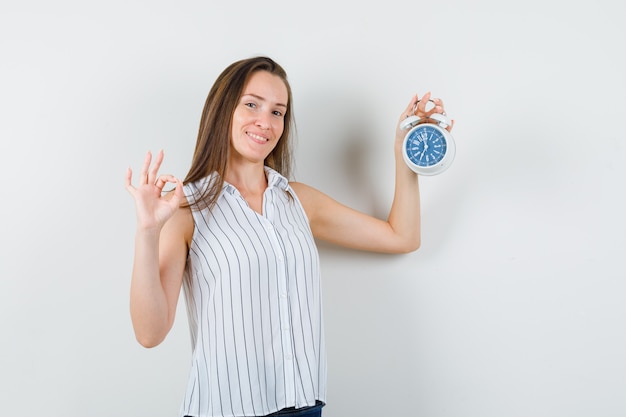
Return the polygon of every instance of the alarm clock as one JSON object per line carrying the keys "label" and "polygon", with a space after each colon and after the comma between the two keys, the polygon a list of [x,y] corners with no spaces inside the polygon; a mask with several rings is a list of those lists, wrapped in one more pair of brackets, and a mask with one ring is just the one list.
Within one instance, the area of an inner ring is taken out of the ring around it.
{"label": "alarm clock", "polygon": [[454,159],[456,149],[453,136],[445,129],[451,125],[449,120],[445,114],[433,113],[427,118],[415,116],[409,116],[401,122],[400,127],[404,130],[408,130],[402,145],[402,151],[403,159],[410,169],[418,174],[425,175],[436,175],[441,173],[449,167]]}

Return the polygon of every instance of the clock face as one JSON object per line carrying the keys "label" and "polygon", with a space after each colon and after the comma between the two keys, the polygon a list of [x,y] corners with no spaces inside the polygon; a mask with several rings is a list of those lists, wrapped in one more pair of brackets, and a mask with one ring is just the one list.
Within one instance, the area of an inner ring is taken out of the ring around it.
{"label": "clock face", "polygon": [[405,149],[406,155],[413,164],[422,167],[430,167],[440,162],[444,157],[447,151],[447,142],[442,132],[435,126],[431,124],[422,124],[413,129],[410,133],[405,143]]}

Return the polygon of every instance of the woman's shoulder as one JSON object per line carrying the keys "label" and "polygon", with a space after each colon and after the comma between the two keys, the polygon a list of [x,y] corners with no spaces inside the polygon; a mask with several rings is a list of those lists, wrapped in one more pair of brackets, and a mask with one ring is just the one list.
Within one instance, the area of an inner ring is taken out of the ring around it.
{"label": "woman's shoulder", "polygon": [[304,183],[295,181],[290,181],[289,184],[291,188],[303,206],[309,217],[313,216],[320,206],[322,204],[327,200],[327,196],[320,191],[313,187]]}
{"label": "woman's shoulder", "polygon": [[289,181],[289,185],[298,196],[299,199],[305,198],[314,194],[315,192],[319,192],[312,187],[304,183],[295,181]]}

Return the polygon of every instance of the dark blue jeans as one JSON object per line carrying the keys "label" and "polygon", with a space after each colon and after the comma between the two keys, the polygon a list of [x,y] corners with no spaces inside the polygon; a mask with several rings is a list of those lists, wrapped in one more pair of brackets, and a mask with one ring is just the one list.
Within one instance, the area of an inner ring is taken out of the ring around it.
{"label": "dark blue jeans", "polygon": [[316,405],[314,406],[297,409],[293,408],[294,407],[284,409],[274,413],[270,414],[265,417],[322,417],[322,408],[325,404],[323,402],[317,401]]}
{"label": "dark blue jeans", "polygon": [[271,414],[266,417],[321,417],[322,413],[322,408],[325,404],[319,401],[318,400],[315,406],[314,406],[297,409],[293,408],[294,407],[284,409]]}

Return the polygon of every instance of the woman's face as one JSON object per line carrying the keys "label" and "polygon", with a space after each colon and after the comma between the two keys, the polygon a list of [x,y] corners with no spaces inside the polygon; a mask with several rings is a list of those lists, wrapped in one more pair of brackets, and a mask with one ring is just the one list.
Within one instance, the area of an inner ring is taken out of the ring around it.
{"label": "woman's face", "polygon": [[284,125],[284,115],[287,110],[288,94],[287,89],[282,79],[266,71],[258,71],[252,74],[234,111],[231,136],[231,159],[258,163],[262,163],[274,148],[283,133]]}

